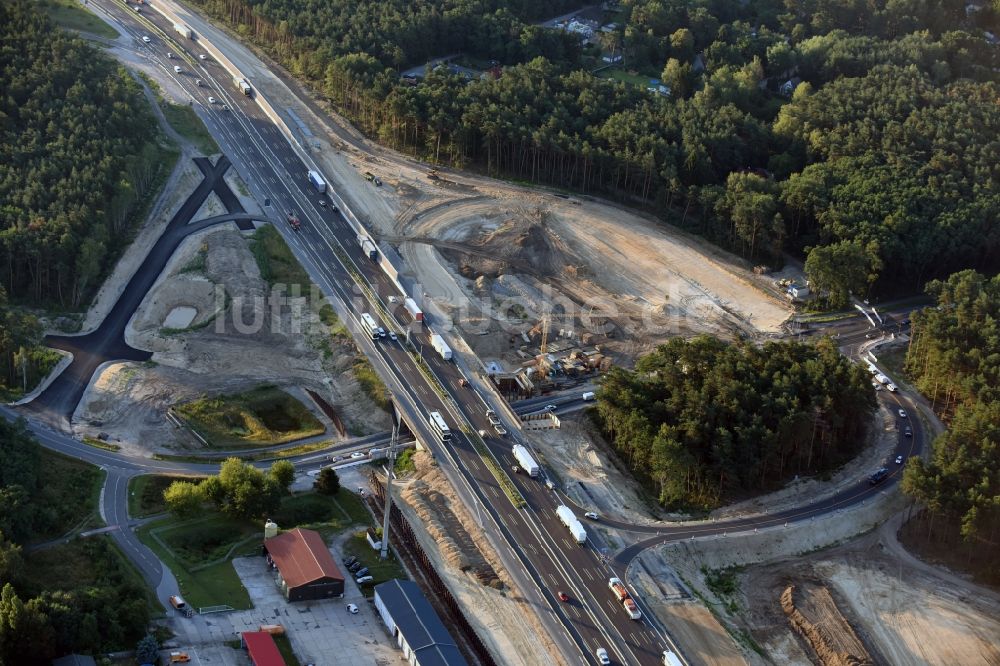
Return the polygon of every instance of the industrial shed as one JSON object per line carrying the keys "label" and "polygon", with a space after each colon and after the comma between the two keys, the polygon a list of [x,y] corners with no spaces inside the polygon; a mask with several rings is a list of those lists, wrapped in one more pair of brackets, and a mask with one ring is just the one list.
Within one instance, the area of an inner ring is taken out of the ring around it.
{"label": "industrial shed", "polygon": [[455,642],[418,586],[412,581],[394,579],[374,587],[374,603],[390,634],[412,666],[468,666],[468,662],[459,651]]}
{"label": "industrial shed", "polygon": [[290,602],[321,599],[333,597],[342,597],[344,592],[344,576],[334,561],[321,536],[316,531],[297,528],[264,541],[264,548],[269,565],[277,569],[279,586],[286,599]]}
{"label": "industrial shed", "polygon": [[264,632],[242,632],[241,637],[241,644],[247,651],[251,666],[287,666],[271,634]]}

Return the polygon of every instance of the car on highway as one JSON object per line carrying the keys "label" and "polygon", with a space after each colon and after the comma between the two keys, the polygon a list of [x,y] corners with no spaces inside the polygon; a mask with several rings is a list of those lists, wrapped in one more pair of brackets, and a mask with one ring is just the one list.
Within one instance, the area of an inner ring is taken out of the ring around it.
{"label": "car on highway", "polygon": [[367,455],[365,453],[358,451],[357,451],[350,454],[350,458],[355,459],[363,458]]}
{"label": "car on highway", "polygon": [[907,414],[905,410],[903,409],[898,409],[898,414],[900,418],[907,418]]}
{"label": "car on highway", "polygon": [[211,104],[215,104],[217,100],[212,96],[209,96],[208,98],[208,102]]}
{"label": "car on highway", "polygon": [[553,404],[548,404],[550,405],[546,405],[545,410],[551,412],[556,410],[557,406]]}
{"label": "car on highway", "polygon": [[180,74],[182,70],[181,71],[181,67],[177,66],[174,66],[174,72]]}
{"label": "car on highway", "polygon": [[895,392],[897,391],[897,387],[892,383],[888,383],[885,388],[889,391],[891,392]]}
{"label": "car on highway", "polygon": [[875,391],[881,391],[883,387],[882,386],[879,382],[873,380],[872,385]]}
{"label": "car on highway", "polygon": [[895,459],[895,463],[898,464],[902,464],[905,458],[901,455],[897,455]]}
{"label": "car on highway", "polygon": [[167,58],[169,59],[173,59],[174,57],[173,53],[172,52],[168,52],[167,54]]}
{"label": "car on highway", "polygon": [[380,338],[384,338],[388,335],[383,327],[378,327],[377,332],[377,333]]}
{"label": "car on highway", "polygon": [[560,590],[557,594],[557,595],[560,601],[564,602],[568,602],[569,601],[569,597],[565,592],[561,591]]}
{"label": "car on highway", "polygon": [[389,334],[389,338],[393,341],[397,341],[398,338],[396,333],[394,331],[390,331]]}
{"label": "car on highway", "polygon": [[394,295],[390,295],[389,297],[388,295],[388,302],[393,304],[398,302],[398,298]]}
{"label": "car on highway", "polygon": [[142,37],[142,41],[145,43],[150,43],[150,37],[149,37],[145,35],[143,36]]}
{"label": "car on highway", "polygon": [[204,54],[199,54],[199,59],[205,61],[203,60],[207,60],[207,56]]}
{"label": "car on highway", "polygon": [[875,485],[879,483],[885,479],[889,474],[888,468],[883,467],[870,475],[869,480],[870,485]]}
{"label": "car on highway", "polygon": [[595,652],[595,656],[596,656],[600,664],[605,665],[609,665],[611,662],[607,650],[604,648],[598,648]]}
{"label": "car on highway", "polygon": [[318,202],[321,207],[326,208],[327,206],[327,204],[325,200],[321,199]]}
{"label": "car on highway", "polygon": [[358,606],[352,603],[348,603],[350,604],[347,604],[347,609],[349,613],[354,614],[358,614],[359,610]]}
{"label": "car on highway", "polygon": [[904,432],[904,436],[907,437],[912,437],[912,429],[910,426],[906,426]]}
{"label": "car on highway", "polygon": [[599,515],[595,512],[585,512],[584,515],[587,518],[591,520],[599,520]]}

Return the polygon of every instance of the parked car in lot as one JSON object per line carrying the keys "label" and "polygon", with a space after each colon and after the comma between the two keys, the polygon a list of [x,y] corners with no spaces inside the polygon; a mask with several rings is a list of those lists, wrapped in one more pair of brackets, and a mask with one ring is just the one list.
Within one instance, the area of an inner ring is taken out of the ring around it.
{"label": "parked car in lot", "polygon": [[356,583],[360,585],[363,584],[367,584],[373,582],[373,577],[369,575],[361,577],[356,579]]}
{"label": "parked car in lot", "polygon": [[347,609],[349,613],[354,614],[358,614],[359,610],[358,606],[352,603],[348,603],[350,604],[347,604]]}
{"label": "parked car in lot", "polygon": [[345,566],[349,566],[357,562],[357,557],[355,556],[348,556],[350,557],[343,558],[342,561],[343,562]]}
{"label": "parked car in lot", "polygon": [[370,574],[369,568],[365,567],[362,567],[362,568],[356,571],[355,574],[358,577],[362,577],[366,576]]}

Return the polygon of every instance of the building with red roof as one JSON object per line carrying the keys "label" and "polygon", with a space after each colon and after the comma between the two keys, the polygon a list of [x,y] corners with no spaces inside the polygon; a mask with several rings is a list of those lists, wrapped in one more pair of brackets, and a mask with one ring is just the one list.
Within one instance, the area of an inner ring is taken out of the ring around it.
{"label": "building with red roof", "polygon": [[241,637],[241,644],[247,651],[252,666],[287,666],[271,634],[264,632],[242,632]]}
{"label": "building with red roof", "polygon": [[297,528],[263,541],[268,563],[277,569],[279,586],[289,602],[321,599],[333,597],[342,597],[344,593],[344,577],[319,533],[312,530]]}

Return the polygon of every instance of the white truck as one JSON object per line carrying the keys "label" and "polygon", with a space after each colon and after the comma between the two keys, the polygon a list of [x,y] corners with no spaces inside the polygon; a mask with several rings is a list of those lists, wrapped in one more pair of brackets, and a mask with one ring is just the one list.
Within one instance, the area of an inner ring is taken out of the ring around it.
{"label": "white truck", "polygon": [[176,32],[180,34],[187,39],[193,39],[193,32],[190,28],[185,25],[181,23],[176,23],[172,26]]}
{"label": "white truck", "polygon": [[567,527],[578,544],[585,544],[587,540],[587,533],[584,527],[575,516],[570,508],[564,505],[560,505],[556,510],[557,515],[562,523]]}
{"label": "white truck", "polygon": [[446,361],[452,360],[453,355],[452,351],[443,338],[443,337],[437,334],[433,334],[431,337],[431,343],[433,347],[440,355]]}
{"label": "white truck", "polygon": [[317,191],[322,194],[326,192],[327,188],[327,184],[321,175],[317,171],[309,170],[307,176],[310,182]]}
{"label": "white truck", "polygon": [[234,81],[235,84],[242,94],[246,96],[252,96],[253,90],[251,86],[248,81],[244,78],[235,78]]}
{"label": "white truck", "polygon": [[664,650],[662,654],[663,661],[662,662],[664,666],[684,666],[680,660],[675,653],[669,650]]}
{"label": "white truck", "polygon": [[407,298],[403,301],[407,310],[416,322],[424,322],[424,314],[413,298]]}
{"label": "white truck", "polygon": [[541,469],[538,464],[531,455],[527,448],[519,444],[515,444],[512,448],[512,453],[522,469],[532,478],[537,478]]}

